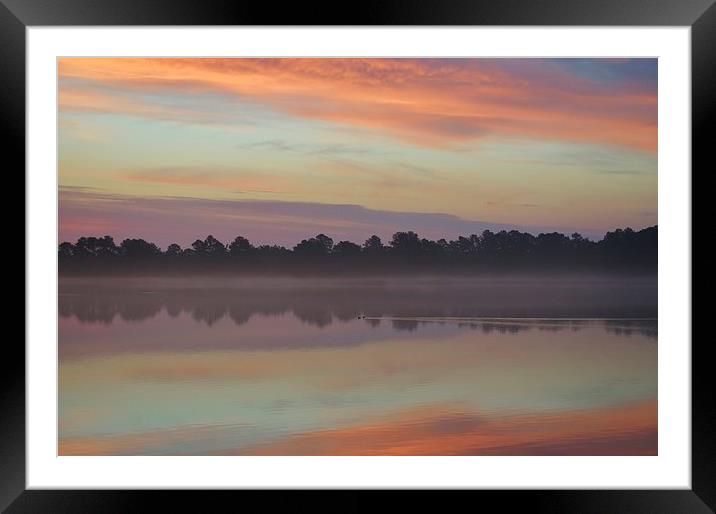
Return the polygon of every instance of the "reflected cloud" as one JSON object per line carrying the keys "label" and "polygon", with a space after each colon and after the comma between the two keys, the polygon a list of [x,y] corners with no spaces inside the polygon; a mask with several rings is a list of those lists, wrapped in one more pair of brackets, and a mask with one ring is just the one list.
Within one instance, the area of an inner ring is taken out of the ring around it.
{"label": "reflected cloud", "polygon": [[525,414],[514,416],[481,415],[463,412],[451,413],[439,408],[405,412],[401,415],[373,423],[333,430],[325,430],[292,436],[286,439],[233,454],[276,455],[547,455],[657,455],[657,402],[649,402],[602,409]]}
{"label": "reflected cloud", "polygon": [[215,450],[202,452],[207,455],[422,455],[658,455],[657,402],[648,401],[615,407],[577,411],[557,411],[506,416],[449,409],[446,405],[425,406],[366,423],[336,429],[312,431],[238,448],[221,448],[221,444],[230,444],[248,427],[236,426],[194,426],[118,435],[66,437],[59,439],[59,455],[189,455],[193,447],[209,444]]}
{"label": "reflected cloud", "polygon": [[[538,317],[533,311],[597,314],[600,294],[623,313],[637,306],[648,309],[654,290],[647,286],[640,301],[630,304],[628,293],[646,285],[620,279],[608,287],[595,281],[459,280],[416,278],[410,280],[369,280],[243,279],[209,276],[173,279],[129,278],[61,279],[59,334],[59,415],[60,453],[64,455],[357,454],[413,455],[492,454],[653,454],[657,432],[650,412],[656,410],[657,324],[651,320]],[[532,316],[504,316],[522,309]]]}

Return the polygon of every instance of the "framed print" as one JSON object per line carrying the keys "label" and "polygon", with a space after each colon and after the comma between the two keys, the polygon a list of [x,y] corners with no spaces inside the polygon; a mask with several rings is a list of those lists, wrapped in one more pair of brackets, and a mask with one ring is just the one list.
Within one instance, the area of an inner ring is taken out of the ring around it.
{"label": "framed print", "polygon": [[[178,489],[221,490],[232,497],[253,489],[462,489],[512,506],[565,511],[710,512],[716,504],[707,345],[691,338],[691,168],[706,166],[707,128],[713,121],[716,8],[708,1],[685,4],[661,1],[599,4],[509,2],[406,6],[387,2],[349,18],[326,10],[321,20],[290,10],[279,13],[220,2],[210,5],[65,1],[51,8],[41,2],[5,1],[2,7],[3,116],[9,148],[26,168],[26,334],[24,350],[15,344],[12,370],[4,377],[3,506],[9,512],[138,510],[152,499],[172,503]],[[182,507],[206,505],[209,490],[181,495]],[[345,502],[356,508],[361,498],[350,491]]]}

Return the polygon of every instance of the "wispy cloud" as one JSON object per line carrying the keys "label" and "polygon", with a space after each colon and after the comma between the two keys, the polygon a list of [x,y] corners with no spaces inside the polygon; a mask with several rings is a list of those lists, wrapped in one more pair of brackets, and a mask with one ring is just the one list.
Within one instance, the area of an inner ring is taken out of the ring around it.
{"label": "wispy cloud", "polygon": [[352,145],[339,143],[331,144],[299,143],[292,143],[286,140],[278,139],[267,140],[239,143],[235,145],[235,148],[243,150],[265,150],[279,152],[286,152],[299,153],[307,155],[326,155],[330,156],[337,155],[373,155],[382,153],[365,146]]}
{"label": "wispy cloud", "polygon": [[121,177],[126,181],[153,184],[163,184],[175,186],[188,186],[223,190],[221,191],[231,190],[236,193],[254,192],[277,193],[282,192],[276,186],[279,179],[262,172],[225,166],[200,167],[196,166],[176,166],[172,167],[149,168],[131,171]]}
{"label": "wispy cloud", "polygon": [[[528,60],[316,59],[171,59],[65,58],[60,61],[60,106],[63,111],[84,110],[121,113],[144,117],[184,121],[221,118],[222,112],[212,111],[207,114],[181,105],[165,106],[148,101],[145,96],[191,91],[193,95],[211,93],[253,102],[295,117],[364,128],[422,146],[443,147],[488,136],[588,142],[656,151],[656,96],[653,79],[644,74],[633,76],[620,72],[619,66],[590,68],[562,64],[554,60]],[[79,85],[81,81],[92,84],[92,88]]]}

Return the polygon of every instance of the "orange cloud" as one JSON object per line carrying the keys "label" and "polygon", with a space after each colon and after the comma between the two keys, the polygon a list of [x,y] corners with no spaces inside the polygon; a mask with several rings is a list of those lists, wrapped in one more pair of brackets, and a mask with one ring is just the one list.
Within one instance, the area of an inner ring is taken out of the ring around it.
{"label": "orange cloud", "polygon": [[[60,109],[65,110],[95,110],[161,118],[163,109],[124,97],[117,101],[118,91],[159,94],[166,92],[191,94],[213,92],[237,96],[294,116],[372,129],[421,145],[443,146],[486,136],[531,138],[612,144],[650,151],[656,150],[656,95],[648,90],[605,84],[596,85],[586,79],[555,70],[548,76],[533,67],[529,73],[518,73],[476,61],[474,66],[461,66],[448,59],[441,62],[413,59],[212,59],[64,58],[59,63],[61,86]],[[84,81],[94,85],[89,90],[81,86]],[[190,112],[181,112],[179,117],[192,117]]]}
{"label": "orange cloud", "polygon": [[61,112],[117,113],[132,116],[157,119],[182,123],[217,123],[226,122],[226,116],[221,113],[204,112],[181,107],[152,104],[142,100],[101,91],[81,89],[60,86],[59,93],[59,108]]}

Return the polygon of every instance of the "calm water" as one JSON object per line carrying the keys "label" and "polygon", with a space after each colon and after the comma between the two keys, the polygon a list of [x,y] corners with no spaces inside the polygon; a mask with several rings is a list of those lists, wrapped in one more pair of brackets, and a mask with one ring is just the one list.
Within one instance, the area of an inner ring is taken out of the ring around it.
{"label": "calm water", "polygon": [[265,454],[288,455],[530,455],[657,454],[657,357],[656,282],[651,280],[461,280],[339,281],[232,279],[209,278],[187,280],[61,279],[59,303],[59,454],[160,455]]}

